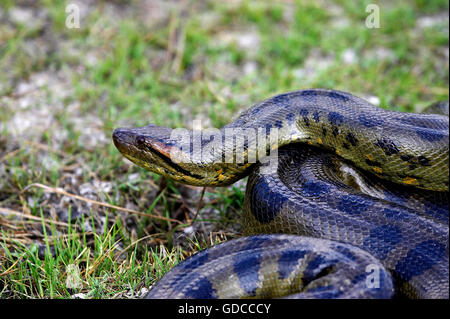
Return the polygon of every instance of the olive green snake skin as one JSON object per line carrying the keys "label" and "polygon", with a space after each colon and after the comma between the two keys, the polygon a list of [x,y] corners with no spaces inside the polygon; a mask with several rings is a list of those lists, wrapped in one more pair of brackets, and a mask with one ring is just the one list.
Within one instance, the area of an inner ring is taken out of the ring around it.
{"label": "olive green snake skin", "polygon": [[447,114],[417,114],[384,110],[348,93],[332,90],[312,89],[280,94],[252,107],[231,123],[220,130],[204,132],[177,130],[151,125],[145,127],[115,129],[113,136],[114,144],[124,156],[142,167],[183,183],[205,186],[226,186],[250,174],[243,209],[243,230],[246,237],[226,242],[197,254],[177,266],[153,286],[147,298],[227,298],[284,297],[307,298],[389,298],[393,296],[404,296],[418,298],[449,298],[448,245],[449,137],[448,102],[437,104],[427,111]]}

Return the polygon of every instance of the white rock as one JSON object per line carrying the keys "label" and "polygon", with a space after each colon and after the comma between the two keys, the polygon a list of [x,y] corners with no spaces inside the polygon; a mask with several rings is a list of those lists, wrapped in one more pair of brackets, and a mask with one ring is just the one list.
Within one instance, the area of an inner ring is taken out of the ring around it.
{"label": "white rock", "polygon": [[249,61],[244,64],[243,69],[245,75],[248,75],[256,72],[257,68],[257,63],[254,61]]}
{"label": "white rock", "polygon": [[417,19],[416,26],[416,27],[421,28],[427,28],[432,27],[439,24],[439,23],[443,23],[446,22],[448,26],[448,20],[449,20],[448,16],[448,12],[445,12],[447,13],[428,16],[423,16]]}
{"label": "white rock", "polygon": [[379,106],[381,101],[380,102],[380,98],[376,96],[369,96],[365,98],[367,99],[367,101],[374,105]]}
{"label": "white rock", "polygon": [[25,24],[32,20],[33,16],[33,13],[31,9],[29,9],[18,7],[14,7],[9,10],[9,14],[12,21],[16,23]]}
{"label": "white rock", "polygon": [[349,48],[345,50],[344,50],[341,57],[343,63],[348,64],[355,64],[357,61],[357,56],[355,50]]}
{"label": "white rock", "polygon": [[185,230],[183,230],[185,234],[190,235],[194,232],[194,228],[193,226],[189,226],[185,228],[183,229]]}

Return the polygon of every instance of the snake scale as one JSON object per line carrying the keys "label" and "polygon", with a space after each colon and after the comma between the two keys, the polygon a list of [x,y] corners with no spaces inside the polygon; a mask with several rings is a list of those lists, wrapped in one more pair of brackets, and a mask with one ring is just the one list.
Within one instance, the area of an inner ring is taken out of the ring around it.
{"label": "snake scale", "polygon": [[195,131],[179,131],[153,125],[137,128],[121,128],[113,131],[114,144],[124,156],[140,166],[182,183],[205,186],[225,186],[249,175],[243,209],[243,233],[248,236],[226,242],[200,252],[175,267],[152,287],[146,298],[262,298],[275,297],[298,298],[388,298],[399,296],[418,298],[449,298],[448,194],[449,190],[449,131],[448,102],[436,104],[427,112],[439,112],[444,114],[414,114],[381,109],[356,96],[336,90],[312,89],[290,92],[272,97],[252,107],[222,129],[200,134]]}

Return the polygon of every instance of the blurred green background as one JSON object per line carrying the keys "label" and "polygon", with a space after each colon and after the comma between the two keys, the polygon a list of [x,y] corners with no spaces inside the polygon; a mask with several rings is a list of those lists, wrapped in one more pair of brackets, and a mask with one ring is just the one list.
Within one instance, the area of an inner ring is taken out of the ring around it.
{"label": "blurred green background", "polygon": [[[155,1],[24,1],[0,0],[0,297],[11,298],[78,296],[84,298],[139,297],[150,284],[181,259],[216,242],[239,235],[239,216],[242,203],[245,181],[228,188],[201,190],[164,180],[125,161],[111,142],[111,132],[115,127],[154,124],[173,127],[192,127],[192,120],[201,120],[204,127],[222,127],[242,111],[257,102],[286,91],[316,87],[348,91],[382,107],[403,111],[418,112],[434,101],[449,98],[449,2],[437,0],[391,1],[314,0],[256,1]],[[90,203],[85,198],[143,213],[175,218],[179,223],[159,220]],[[380,8],[380,28],[368,28],[366,8],[372,2]],[[66,270],[70,263],[78,266],[83,283],[79,288],[68,287],[66,280],[71,276]],[[79,28],[67,28],[68,3],[75,4],[80,13]],[[37,183],[83,197],[79,199],[41,187]]]}

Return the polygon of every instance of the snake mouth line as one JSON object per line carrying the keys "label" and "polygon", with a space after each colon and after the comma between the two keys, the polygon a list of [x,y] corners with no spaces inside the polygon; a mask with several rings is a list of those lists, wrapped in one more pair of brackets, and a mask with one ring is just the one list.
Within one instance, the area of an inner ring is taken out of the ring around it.
{"label": "snake mouth line", "polygon": [[175,170],[185,175],[199,180],[203,179],[203,176],[189,172],[189,171],[183,168],[174,162],[167,156],[149,146],[146,146],[146,149],[154,155],[156,156],[167,164]]}
{"label": "snake mouth line", "polygon": [[[203,179],[203,176],[190,172],[174,162],[166,155],[160,152],[147,143],[143,142],[139,142],[140,148],[136,146],[136,142],[141,137],[137,135],[126,129],[116,129],[113,133],[113,140],[115,145],[122,154],[126,157],[133,161],[135,160],[135,156],[132,155],[137,154],[137,159],[145,161],[146,159],[139,156],[144,150],[149,152],[174,170],[182,174],[199,180]],[[166,147],[168,148],[172,147],[167,145]]]}

